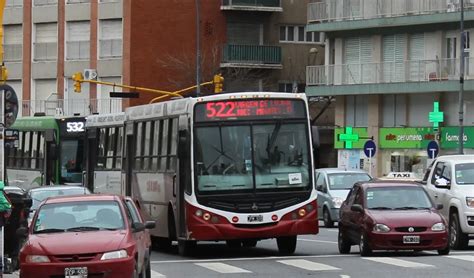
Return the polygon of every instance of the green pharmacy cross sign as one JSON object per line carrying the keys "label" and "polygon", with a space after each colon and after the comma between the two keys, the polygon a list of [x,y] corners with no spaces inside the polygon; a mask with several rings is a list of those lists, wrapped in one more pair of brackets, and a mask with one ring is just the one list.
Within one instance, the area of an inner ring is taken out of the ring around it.
{"label": "green pharmacy cross sign", "polygon": [[353,128],[351,127],[345,127],[345,133],[339,135],[339,140],[345,142],[345,147],[348,149],[352,149],[353,145],[353,142],[357,142],[360,139],[358,134],[353,134]]}
{"label": "green pharmacy cross sign", "polygon": [[433,111],[429,113],[429,122],[433,123],[433,126],[436,131],[439,127],[439,123],[443,122],[444,120],[444,112],[439,111],[439,102],[434,102],[434,107]]}

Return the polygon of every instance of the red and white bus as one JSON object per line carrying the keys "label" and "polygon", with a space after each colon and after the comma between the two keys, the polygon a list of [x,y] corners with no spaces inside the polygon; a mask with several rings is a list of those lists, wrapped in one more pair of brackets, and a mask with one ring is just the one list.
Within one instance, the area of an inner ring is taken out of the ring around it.
{"label": "red and white bus", "polygon": [[121,175],[124,180],[125,194],[130,195],[140,204],[143,213],[147,220],[157,220],[156,228],[151,231],[155,245],[161,248],[168,248],[173,240],[177,240],[180,254],[185,254],[192,250],[197,241],[226,241],[229,246],[255,246],[260,239],[276,238],[279,251],[286,254],[294,253],[298,235],[318,233],[316,194],[314,184],[311,130],[309,120],[307,100],[304,94],[270,93],[233,93],[194,98],[188,98],[147,105],[126,108],[124,156]]}

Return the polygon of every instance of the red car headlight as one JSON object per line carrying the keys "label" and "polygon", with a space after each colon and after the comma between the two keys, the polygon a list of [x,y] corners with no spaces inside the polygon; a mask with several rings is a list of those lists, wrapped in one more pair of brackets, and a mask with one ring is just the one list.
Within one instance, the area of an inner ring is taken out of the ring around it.
{"label": "red car headlight", "polygon": [[387,225],[383,224],[375,224],[373,228],[373,230],[374,232],[385,233],[390,231],[390,229]]}
{"label": "red car headlight", "polygon": [[28,263],[46,263],[50,262],[50,260],[48,256],[40,255],[27,255],[25,261]]}

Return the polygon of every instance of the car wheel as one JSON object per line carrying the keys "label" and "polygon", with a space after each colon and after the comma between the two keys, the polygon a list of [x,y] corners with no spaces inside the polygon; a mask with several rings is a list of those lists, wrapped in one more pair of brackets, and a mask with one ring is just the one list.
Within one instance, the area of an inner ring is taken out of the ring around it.
{"label": "car wheel", "polygon": [[150,258],[148,258],[147,261],[146,266],[144,270],[144,275],[141,275],[145,278],[151,278],[151,269]]}
{"label": "car wheel", "polygon": [[140,278],[141,275],[139,274],[138,269],[138,263],[139,262],[135,261],[135,266],[133,274],[133,276],[131,277],[136,278]]}
{"label": "car wheel", "polygon": [[323,217],[324,225],[326,228],[330,228],[334,227],[334,221],[332,221],[331,217],[327,208],[325,208],[323,212]]}
{"label": "car wheel", "polygon": [[157,250],[166,251],[170,249],[172,245],[172,243],[171,239],[162,237],[152,237],[152,243],[153,249]]}
{"label": "car wheel", "polygon": [[286,255],[290,255],[294,253],[296,249],[297,240],[297,236],[290,236],[286,237],[278,237],[277,240],[277,244],[279,251],[280,254]]}
{"label": "car wheel", "polygon": [[437,251],[439,255],[448,255],[450,252],[450,244],[448,243],[446,248],[438,250]]}
{"label": "car wheel", "polygon": [[450,246],[451,248],[456,250],[456,249],[460,250],[465,249],[468,247],[469,239],[468,235],[462,232],[459,221],[458,214],[456,213],[452,213],[450,219],[449,236]]}
{"label": "car wheel", "polygon": [[350,242],[345,235],[345,233],[340,229],[339,228],[338,237],[338,248],[340,253],[343,254],[349,254],[351,249],[351,244]]}
{"label": "car wheel", "polygon": [[243,240],[242,242],[242,246],[245,247],[249,248],[254,247],[257,245],[257,240]]}
{"label": "car wheel", "polygon": [[178,251],[179,255],[183,256],[187,256],[192,255],[194,250],[196,246],[196,241],[180,240],[178,240]]}
{"label": "car wheel", "polygon": [[363,233],[361,233],[360,241],[359,243],[360,255],[363,256],[370,256],[372,253],[372,251],[369,246],[367,236]]}

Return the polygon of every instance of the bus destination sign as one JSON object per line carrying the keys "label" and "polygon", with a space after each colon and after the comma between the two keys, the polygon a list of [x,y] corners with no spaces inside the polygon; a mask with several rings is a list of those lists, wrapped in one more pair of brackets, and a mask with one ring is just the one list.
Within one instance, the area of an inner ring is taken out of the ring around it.
{"label": "bus destination sign", "polygon": [[195,110],[196,122],[227,120],[260,119],[289,118],[304,118],[305,113],[304,102],[300,100],[265,99],[263,100],[236,100],[214,101],[196,104]]}

